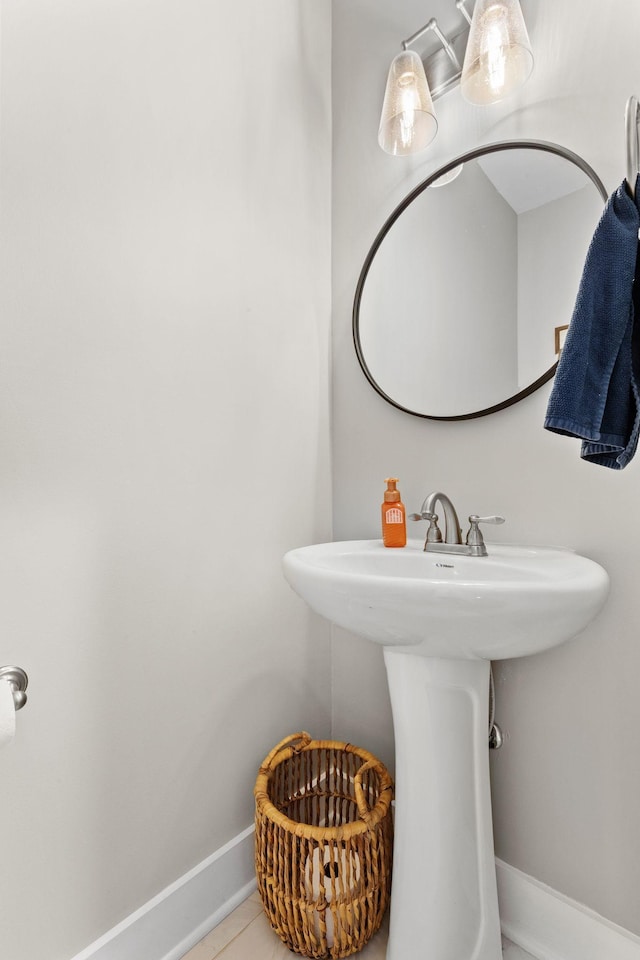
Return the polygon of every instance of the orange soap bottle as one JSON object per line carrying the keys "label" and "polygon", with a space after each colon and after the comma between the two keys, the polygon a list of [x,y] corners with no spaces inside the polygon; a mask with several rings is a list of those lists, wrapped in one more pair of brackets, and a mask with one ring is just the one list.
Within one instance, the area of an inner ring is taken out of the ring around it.
{"label": "orange soap bottle", "polygon": [[406,515],[404,505],[401,501],[400,492],[395,488],[399,478],[386,478],[387,489],[384,494],[384,501],[382,505],[382,533],[384,547],[404,547],[406,543]]}

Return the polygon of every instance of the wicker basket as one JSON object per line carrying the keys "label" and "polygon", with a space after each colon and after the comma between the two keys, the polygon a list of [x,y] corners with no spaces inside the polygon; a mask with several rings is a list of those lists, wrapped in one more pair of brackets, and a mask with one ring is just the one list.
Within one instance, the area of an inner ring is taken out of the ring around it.
{"label": "wicker basket", "polygon": [[256,812],[256,870],[260,897],[272,927],[291,951],[312,958],[343,958],[361,950],[380,926],[390,895],[392,846],[392,781],[386,769],[371,753],[350,744],[332,741],[314,741],[305,731],[286,738],[271,751],[262,764],[255,784]]}

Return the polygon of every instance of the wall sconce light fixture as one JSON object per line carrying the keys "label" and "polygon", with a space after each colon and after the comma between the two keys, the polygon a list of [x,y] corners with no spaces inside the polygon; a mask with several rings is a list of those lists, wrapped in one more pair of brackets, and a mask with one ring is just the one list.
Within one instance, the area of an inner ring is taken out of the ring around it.
{"label": "wall sconce light fixture", "polygon": [[[472,18],[468,13],[462,0],[456,0],[456,6],[466,22],[461,31],[449,39],[440,30],[434,18],[402,43],[402,50],[393,60],[389,71],[378,135],[379,146],[386,152],[396,156],[416,153],[426,148],[436,135],[438,125],[432,102],[460,82],[463,97],[470,103],[481,105],[499,102],[525,83],[533,68],[533,56],[519,0],[476,0]],[[428,32],[434,32],[443,47],[422,61],[418,54],[408,48]]]}

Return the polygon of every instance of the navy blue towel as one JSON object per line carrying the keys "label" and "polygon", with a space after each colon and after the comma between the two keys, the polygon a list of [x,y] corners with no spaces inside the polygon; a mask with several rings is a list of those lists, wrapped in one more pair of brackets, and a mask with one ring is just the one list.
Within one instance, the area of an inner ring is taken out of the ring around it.
{"label": "navy blue towel", "polygon": [[[634,331],[634,312],[640,317],[640,290],[640,262],[638,252],[640,213],[637,203],[630,196],[624,182],[608,200],[589,247],[573,314],[559,361],[544,423],[545,429],[583,439],[580,456],[584,459],[618,470],[624,468],[635,454],[640,426],[640,321]],[[638,199],[640,188],[640,176],[634,193]],[[634,275],[639,277],[638,283],[634,285]]]}

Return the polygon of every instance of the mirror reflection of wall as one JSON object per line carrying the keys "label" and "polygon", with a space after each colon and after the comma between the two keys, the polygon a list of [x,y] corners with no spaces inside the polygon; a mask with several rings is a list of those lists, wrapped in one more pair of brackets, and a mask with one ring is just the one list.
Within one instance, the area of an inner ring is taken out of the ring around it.
{"label": "mirror reflection of wall", "polygon": [[416,189],[394,212],[378,235],[363,269],[354,306],[354,333],[359,359],[369,380],[390,402],[420,416],[450,419],[482,414],[512,403],[552,376],[556,360],[555,328],[570,318],[588,245],[602,211],[605,191],[594,172],[576,156],[551,144],[490,144],[447,165],[463,164],[459,175],[448,184],[436,185],[440,170]]}
{"label": "mirror reflection of wall", "polygon": [[555,327],[569,323],[589,242],[599,218],[599,213],[594,208],[594,191],[590,183],[563,197],[522,213],[518,218],[518,377],[520,390],[532,382],[557,359]]}
{"label": "mirror reflection of wall", "polygon": [[[517,221],[510,207],[496,192],[477,164],[469,164],[455,181],[425,194],[407,208],[402,217],[382,243],[364,289],[360,307],[362,348],[370,370],[387,394],[403,407],[445,417],[450,410],[450,385],[455,382],[458,401],[466,410],[476,404],[477,380],[485,380],[486,396],[496,402],[517,390],[517,326],[512,322],[517,310]],[[495,239],[491,245],[486,241],[487,233]]]}

